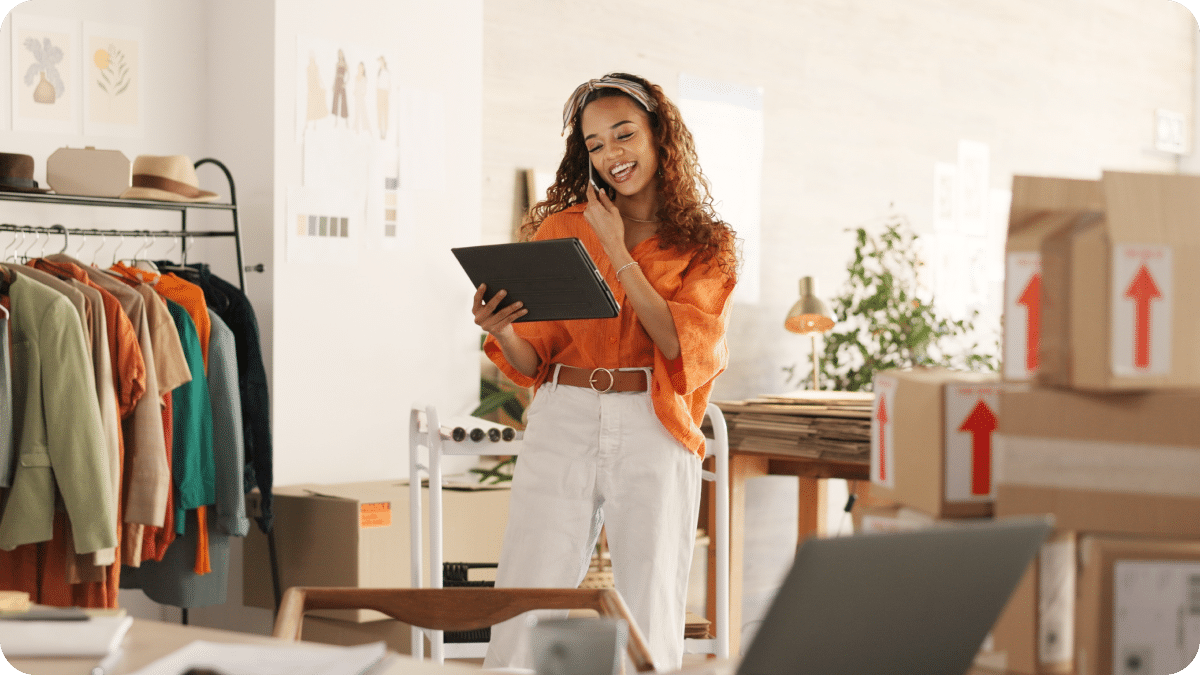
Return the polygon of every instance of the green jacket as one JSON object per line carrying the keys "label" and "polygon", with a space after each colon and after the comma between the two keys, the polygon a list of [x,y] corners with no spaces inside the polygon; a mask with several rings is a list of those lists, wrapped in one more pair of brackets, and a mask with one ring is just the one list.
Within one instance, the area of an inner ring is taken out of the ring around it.
{"label": "green jacket", "polygon": [[77,553],[88,553],[116,546],[115,517],[113,513],[108,461],[91,365],[79,316],[67,298],[41,283],[24,276],[15,278],[8,292],[11,300],[13,425],[16,465],[12,484],[0,523],[0,549],[9,550],[24,544],[52,540],[56,487],[69,517]]}

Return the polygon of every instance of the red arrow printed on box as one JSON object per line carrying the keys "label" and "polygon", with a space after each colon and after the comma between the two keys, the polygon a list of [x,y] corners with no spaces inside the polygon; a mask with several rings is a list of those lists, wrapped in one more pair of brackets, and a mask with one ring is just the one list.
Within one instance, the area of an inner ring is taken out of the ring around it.
{"label": "red arrow printed on box", "polygon": [[879,480],[885,483],[887,479],[886,462],[886,426],[888,419],[888,415],[886,405],[886,398],[881,395],[879,398],[879,404],[877,409],[876,418],[879,423],[878,453],[879,463]]}
{"label": "red arrow printed on box", "polygon": [[968,432],[972,434],[972,481],[971,494],[976,495],[988,495],[991,491],[992,432],[998,427],[998,420],[992,411],[981,398],[959,428],[959,432]]}
{"label": "red arrow printed on box", "polygon": [[1040,273],[1034,273],[1020,296],[1017,300],[1017,304],[1026,306],[1027,312],[1026,369],[1031,371],[1037,369],[1038,363],[1038,348],[1040,336],[1040,288],[1041,280]]}
{"label": "red arrow printed on box", "polygon": [[1124,293],[1124,297],[1133,300],[1135,304],[1134,347],[1134,364],[1136,368],[1150,368],[1150,304],[1153,299],[1163,297],[1147,267],[1144,263],[1139,268],[1131,283]]}

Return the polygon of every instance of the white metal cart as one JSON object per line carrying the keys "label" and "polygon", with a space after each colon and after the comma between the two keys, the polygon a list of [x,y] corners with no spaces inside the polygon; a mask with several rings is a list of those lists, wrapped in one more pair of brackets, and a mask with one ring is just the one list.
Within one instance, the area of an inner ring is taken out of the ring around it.
{"label": "white metal cart", "polygon": [[[414,405],[410,412],[409,443],[411,584],[413,588],[423,587],[422,535],[423,523],[420,483],[423,473],[429,477],[429,553],[430,587],[442,588],[443,549],[442,488],[442,457],[446,455],[482,455],[497,454],[498,447],[488,441],[456,441],[443,437],[436,407]],[[707,639],[691,638],[685,639],[685,652],[695,654],[711,654],[723,659],[729,657],[729,454],[726,422],[719,408],[711,402],[705,411],[712,425],[714,438],[706,438],[706,456],[714,456],[714,471],[703,471],[704,480],[714,482],[717,532],[711,533],[711,545],[716,546],[716,637]],[[444,644],[442,632],[415,628],[412,632],[411,653],[415,659],[424,656],[424,637],[429,637],[431,658],[440,664],[446,658],[483,658],[487,643],[466,643]],[[519,435],[516,440],[503,443],[501,454],[520,455],[522,441]]]}

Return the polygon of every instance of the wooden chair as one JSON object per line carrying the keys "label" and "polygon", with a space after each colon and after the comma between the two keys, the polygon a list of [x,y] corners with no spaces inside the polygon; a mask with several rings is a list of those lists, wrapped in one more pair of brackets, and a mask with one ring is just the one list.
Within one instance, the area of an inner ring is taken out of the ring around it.
{"label": "wooden chair", "polygon": [[612,589],[526,589],[479,587],[374,589],[370,588],[316,587],[290,587],[284,594],[276,619],[273,634],[277,638],[300,640],[305,611],[335,609],[372,609],[415,627],[444,631],[469,631],[488,627],[533,610],[557,610],[592,609],[602,616],[624,619],[628,626],[627,650],[630,659],[638,672],[654,671],[654,667],[646,641],[619,593]]}

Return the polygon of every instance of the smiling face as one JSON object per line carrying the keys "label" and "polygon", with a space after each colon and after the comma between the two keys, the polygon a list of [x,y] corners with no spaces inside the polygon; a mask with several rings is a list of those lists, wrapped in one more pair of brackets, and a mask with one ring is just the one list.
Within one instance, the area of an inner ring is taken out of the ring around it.
{"label": "smiling face", "polygon": [[657,188],[658,157],[649,115],[643,108],[629,97],[622,95],[599,98],[587,104],[580,116],[580,125],[584,138],[584,144],[594,171],[616,190],[619,198],[654,198]]}

